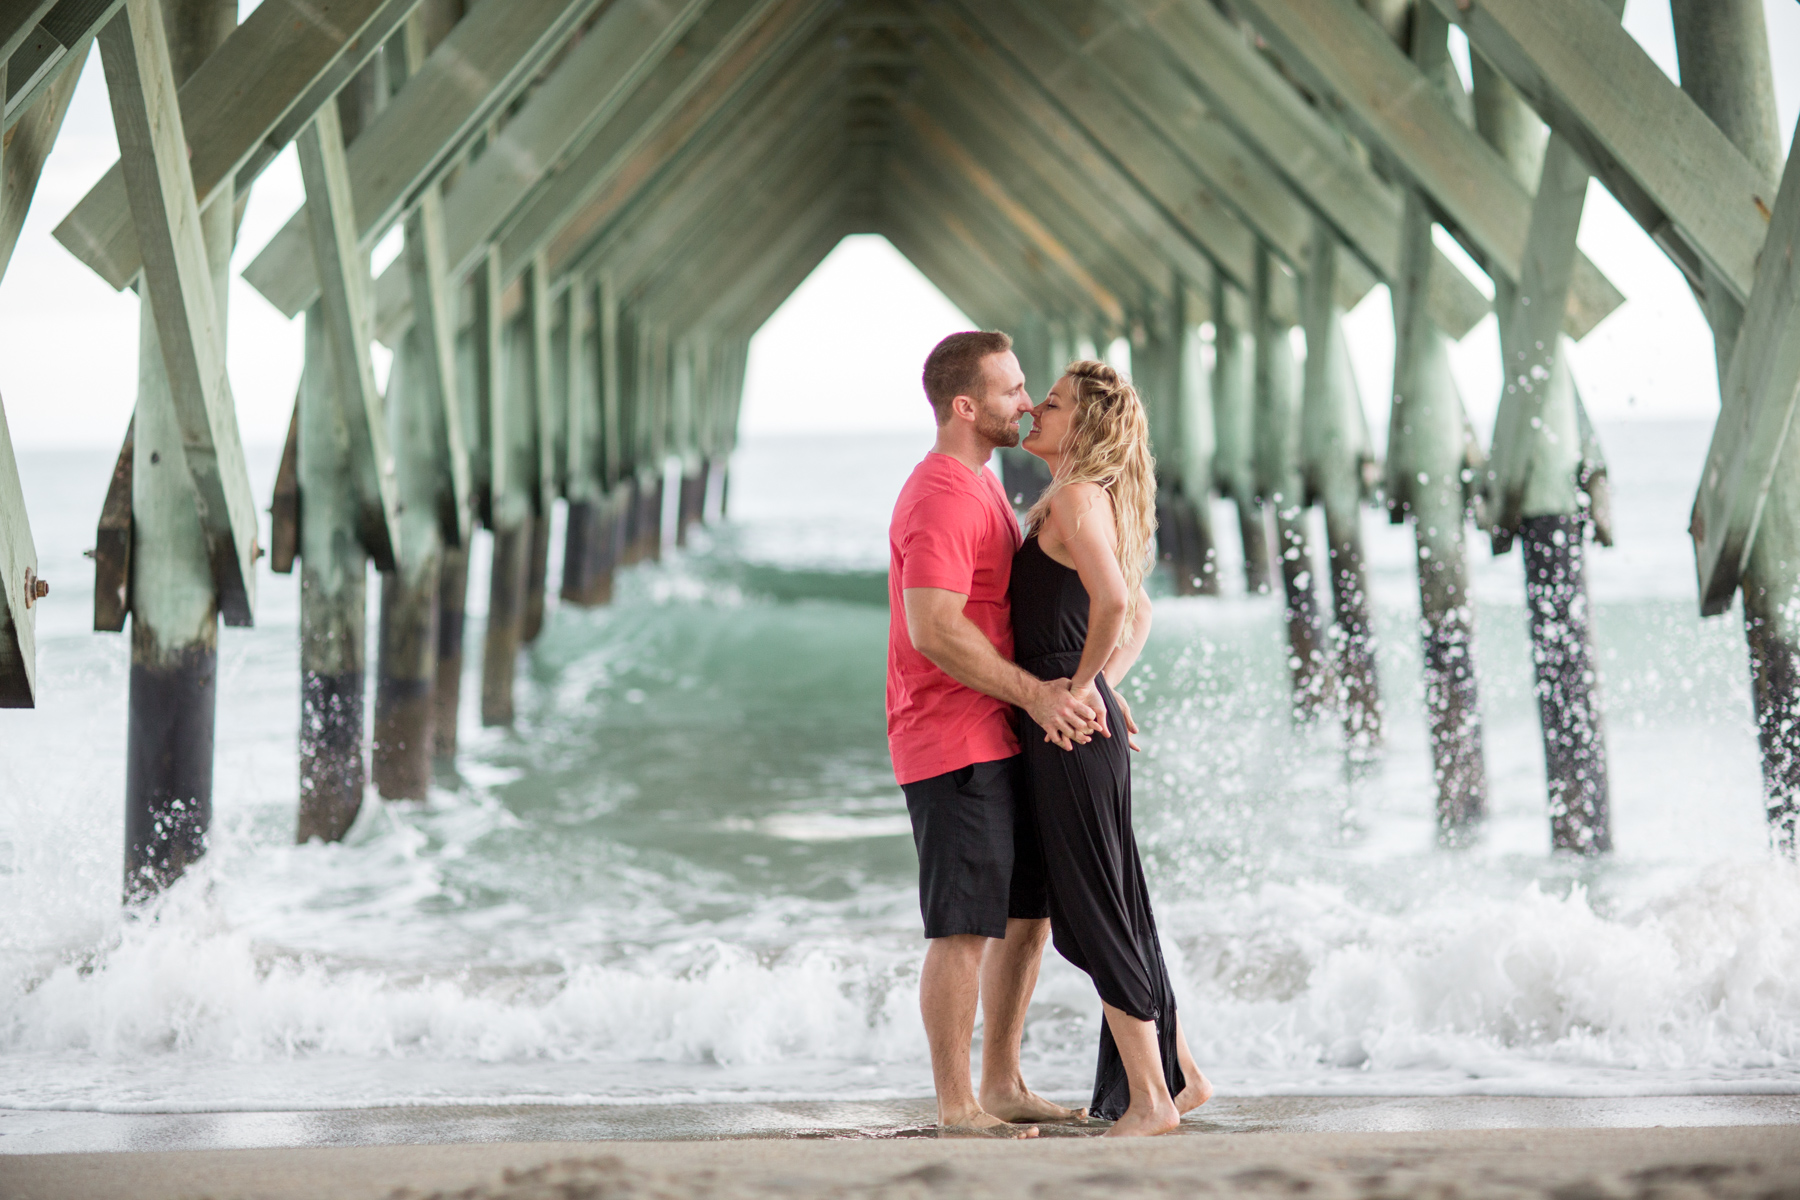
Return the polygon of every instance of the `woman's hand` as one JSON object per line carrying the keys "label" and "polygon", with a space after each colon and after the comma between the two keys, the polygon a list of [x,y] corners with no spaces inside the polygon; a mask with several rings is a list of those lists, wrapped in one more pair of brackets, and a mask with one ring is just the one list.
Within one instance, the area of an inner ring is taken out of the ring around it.
{"label": "woman's hand", "polygon": [[1070,691],[1074,698],[1097,714],[1094,720],[1094,729],[1103,736],[1110,738],[1111,733],[1107,726],[1107,717],[1105,704],[1095,681],[1091,679],[1084,685],[1070,680]]}
{"label": "woman's hand", "polygon": [[1127,730],[1127,741],[1129,749],[1135,751],[1140,751],[1141,747],[1138,743],[1135,736],[1139,731],[1134,719],[1129,705],[1121,693],[1114,690],[1114,699],[1118,706]]}

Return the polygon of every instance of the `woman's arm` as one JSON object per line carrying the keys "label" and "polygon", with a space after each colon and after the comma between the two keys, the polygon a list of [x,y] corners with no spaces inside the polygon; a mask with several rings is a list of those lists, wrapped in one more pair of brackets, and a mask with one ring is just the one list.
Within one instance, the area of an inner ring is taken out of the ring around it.
{"label": "woman's arm", "polygon": [[1072,560],[1090,600],[1087,636],[1080,662],[1070,681],[1071,692],[1090,707],[1104,713],[1104,708],[1093,682],[1115,652],[1123,632],[1129,594],[1117,562],[1115,522],[1110,498],[1099,485],[1084,483],[1061,488],[1052,498],[1049,515],[1059,542]]}
{"label": "woman's arm", "polygon": [[1130,636],[1116,647],[1103,668],[1104,677],[1116,691],[1139,657],[1150,632],[1152,620],[1152,604],[1146,590],[1140,586],[1137,605]]}

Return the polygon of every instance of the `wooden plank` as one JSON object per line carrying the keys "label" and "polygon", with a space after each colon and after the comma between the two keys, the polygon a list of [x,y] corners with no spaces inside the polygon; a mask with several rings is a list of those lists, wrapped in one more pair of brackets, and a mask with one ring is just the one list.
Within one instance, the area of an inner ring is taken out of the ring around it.
{"label": "wooden plank", "polygon": [[94,612],[94,631],[122,632],[130,609],[131,557],[133,534],[132,490],[135,441],[135,413],[127,427],[121,450],[116,460],[96,532],[96,544],[91,556],[95,563]]}
{"label": "wooden plank", "polygon": [[396,466],[389,446],[382,398],[375,382],[369,344],[368,281],[367,261],[356,240],[348,164],[337,105],[323,105],[296,142],[307,198],[308,226],[315,264],[315,277],[322,281],[319,297],[344,425],[349,437],[351,471],[359,492],[358,536],[379,570],[394,570],[399,543]]}
{"label": "wooden plank", "polygon": [[[540,63],[599,2],[595,0],[509,0],[504,4],[475,4],[392,100],[358,135],[349,151],[350,189],[356,206],[354,227],[359,244],[369,245],[459,157],[469,137],[524,87]],[[296,213],[242,274],[285,315],[296,315],[319,293],[309,246],[306,209]]]}
{"label": "wooden plank", "polygon": [[302,394],[298,392],[275,481],[270,509],[271,525],[270,570],[278,574],[290,574],[299,555],[301,510],[299,472],[299,446]]}
{"label": "wooden plank", "polygon": [[[446,200],[446,245],[452,275],[468,269],[501,224],[552,170],[617,112],[647,75],[674,66],[686,69],[705,55],[667,57],[707,6],[704,0],[632,0],[612,3],[563,60],[495,136],[488,149],[462,172]],[[750,0],[725,0],[724,7],[746,7]]]}
{"label": "wooden plank", "polygon": [[[1141,22],[1191,87],[1209,100],[1219,117],[1228,122],[1280,172],[1381,279],[1390,281],[1399,264],[1399,229],[1403,203],[1399,190],[1380,178],[1352,150],[1345,136],[1210,5],[1178,0],[1112,0],[1127,16]],[[1463,338],[1490,310],[1489,300],[1445,258],[1431,270],[1431,307],[1435,323],[1454,338]],[[1600,299],[1570,310],[1568,325],[1573,336],[1582,337],[1619,299],[1609,285]],[[1583,278],[1605,283],[1596,273]]]}
{"label": "wooden plank", "polygon": [[[1380,26],[1350,0],[1244,0],[1241,8],[1289,66],[1320,92],[1335,97],[1347,117],[1430,197],[1444,223],[1456,232],[1488,271],[1514,283],[1519,278],[1529,230],[1531,199],[1495,151],[1459,116],[1447,98],[1399,50]],[[1584,300],[1583,324],[1598,323],[1592,312],[1616,307],[1596,269],[1584,260],[1578,271],[1596,276],[1577,285]]]}
{"label": "wooden plank", "polygon": [[0,7],[0,65],[7,62],[40,22],[56,4],[58,0],[14,0]]}
{"label": "wooden plank", "polygon": [[1721,386],[1721,406],[1692,516],[1702,615],[1716,615],[1728,609],[1751,550],[1785,439],[1792,435],[1793,416],[1800,401],[1800,133],[1797,129],[1735,348]]}
{"label": "wooden plank", "polygon": [[36,706],[35,615],[32,610],[38,600],[37,558],[3,405],[0,401],[0,708],[28,708]]}
{"label": "wooden plank", "polygon": [[144,299],[150,304],[183,443],[185,465],[193,481],[222,616],[229,625],[249,625],[253,622],[257,525],[225,361],[223,332],[201,229],[160,10],[156,0],[127,0],[124,10],[99,36],[128,198],[144,259]]}
{"label": "wooden plank", "polygon": [[7,61],[4,114],[0,127],[9,130],[70,67],[85,62],[90,43],[99,30],[117,14],[123,0],[62,0],[48,12]]}
{"label": "wooden plank", "polygon": [[600,362],[601,479],[609,494],[622,478],[622,471],[629,465],[625,458],[622,443],[619,301],[616,284],[609,275],[603,273],[596,278],[595,299]]}
{"label": "wooden plank", "polygon": [[5,175],[0,183],[0,276],[4,275],[34,196],[45,163],[60,131],[87,55],[85,44],[80,49],[78,62],[71,64],[74,68],[63,72],[22,118],[7,138],[3,157],[0,162]]}
{"label": "wooden plank", "polygon": [[[259,172],[378,47],[416,0],[264,0],[179,89],[179,104],[192,151],[190,162],[197,203],[203,210],[225,185],[235,180],[242,195]],[[53,231],[59,242],[117,289],[128,285],[142,266],[119,165],[115,163]]]}
{"label": "wooden plank", "polygon": [[1022,198],[1014,196],[995,176],[944,129],[915,107],[908,107],[901,116],[922,139],[974,188],[993,210],[1024,236],[1032,246],[1074,280],[1109,321],[1120,326],[1125,323],[1125,311],[1117,296],[1101,284],[1060,238],[1048,228]]}
{"label": "wooden plank", "polygon": [[1488,0],[1466,5],[1455,0],[1433,0],[1446,17],[1463,28],[1472,43],[1502,71],[1547,122],[1579,150],[1593,172],[1698,287],[1706,286],[1699,263],[1709,264],[1738,301],[1747,301],[1755,284],[1757,256],[1768,233],[1777,182],[1761,174],[1620,26],[1604,0]]}

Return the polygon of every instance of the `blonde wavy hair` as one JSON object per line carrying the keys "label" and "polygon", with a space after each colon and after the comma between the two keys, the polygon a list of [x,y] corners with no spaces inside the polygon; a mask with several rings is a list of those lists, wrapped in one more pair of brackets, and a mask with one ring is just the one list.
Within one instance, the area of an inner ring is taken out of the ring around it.
{"label": "blonde wavy hair", "polygon": [[1127,641],[1134,626],[1141,585],[1149,567],[1157,523],[1155,465],[1149,446],[1149,427],[1142,401],[1131,384],[1109,364],[1092,360],[1071,361],[1062,374],[1073,384],[1074,404],[1061,449],[1061,462],[1050,484],[1025,516],[1027,532],[1037,533],[1048,516],[1051,500],[1060,489],[1076,483],[1096,483],[1110,494],[1117,529],[1116,552],[1128,595],[1125,623],[1120,641]]}

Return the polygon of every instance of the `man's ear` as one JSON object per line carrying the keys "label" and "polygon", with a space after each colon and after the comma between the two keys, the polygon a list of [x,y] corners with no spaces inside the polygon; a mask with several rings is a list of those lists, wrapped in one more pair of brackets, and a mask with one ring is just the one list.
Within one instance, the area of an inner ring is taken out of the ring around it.
{"label": "man's ear", "polygon": [[953,398],[950,408],[953,416],[972,421],[978,415],[978,405],[972,397],[963,394],[959,394]]}

